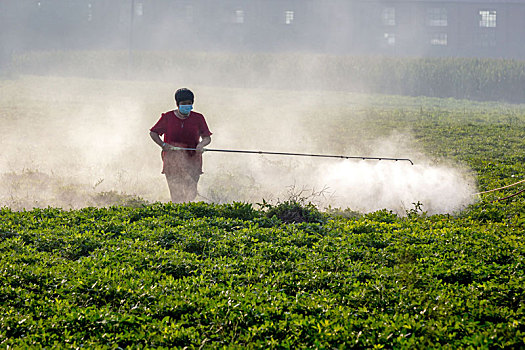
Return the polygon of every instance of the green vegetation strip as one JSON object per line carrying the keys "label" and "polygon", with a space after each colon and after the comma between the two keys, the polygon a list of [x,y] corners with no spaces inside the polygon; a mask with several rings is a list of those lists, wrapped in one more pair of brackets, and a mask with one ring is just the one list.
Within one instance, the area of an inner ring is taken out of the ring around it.
{"label": "green vegetation strip", "polygon": [[133,208],[128,207],[92,208],[70,211],[50,208],[19,212],[5,208],[0,210],[0,347],[116,348],[171,347],[240,348],[246,346],[264,348],[414,348],[521,348],[525,342],[525,253],[524,236],[525,218],[521,215],[490,215],[506,212],[501,204],[475,205],[459,217],[430,216],[413,209],[402,218],[384,210],[365,215],[321,214],[313,206],[292,202],[274,205],[264,204],[259,211],[244,203],[217,205],[198,203],[182,205],[156,204]]}
{"label": "green vegetation strip", "polygon": [[167,52],[156,52],[144,51],[134,52],[131,58],[128,51],[36,51],[13,56],[11,70],[13,74],[31,74],[97,77],[126,78],[171,81],[187,81],[196,84],[256,88],[333,90],[415,96],[446,97],[525,103],[525,61],[504,59],[459,58],[414,58],[371,56],[344,56],[320,54],[276,53]]}

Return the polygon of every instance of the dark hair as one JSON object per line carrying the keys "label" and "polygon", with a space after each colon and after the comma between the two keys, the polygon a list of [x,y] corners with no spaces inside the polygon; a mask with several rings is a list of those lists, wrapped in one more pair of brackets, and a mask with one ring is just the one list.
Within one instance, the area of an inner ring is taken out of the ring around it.
{"label": "dark hair", "polygon": [[175,100],[178,106],[181,101],[186,101],[191,100],[193,104],[194,100],[194,95],[192,91],[186,88],[179,88],[175,93]]}

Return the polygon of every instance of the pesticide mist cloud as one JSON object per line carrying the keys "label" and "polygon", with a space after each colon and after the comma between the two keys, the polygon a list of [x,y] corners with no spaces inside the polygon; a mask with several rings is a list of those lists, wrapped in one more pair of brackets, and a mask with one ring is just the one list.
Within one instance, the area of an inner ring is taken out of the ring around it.
{"label": "pesticide mist cloud", "polygon": [[432,213],[441,213],[454,212],[463,208],[471,203],[473,184],[456,169],[438,166],[377,163],[373,165],[368,163],[348,163],[329,166],[322,172],[326,174],[326,182],[335,188],[333,202],[342,207],[349,206],[355,210],[367,212],[385,208],[401,213],[416,208],[414,204],[420,202],[423,206],[422,210]]}
{"label": "pesticide mist cloud", "polygon": [[[406,162],[344,160],[292,159],[277,159],[272,156],[255,156],[255,158],[233,159],[213,154],[206,154],[207,169],[221,169],[222,178],[215,173],[204,176],[200,191],[217,202],[233,199],[258,202],[262,198],[268,200],[283,201],[293,197],[303,197],[321,207],[349,208],[356,211],[367,212],[383,209],[391,210],[402,215],[414,208],[417,203],[422,204],[422,210],[431,214],[440,213],[453,213],[472,203],[475,187],[473,178],[464,171],[457,168],[420,163],[415,165]],[[229,163],[229,169],[221,168],[219,164]]]}
{"label": "pesticide mist cloud", "polygon": [[[253,202],[285,200],[299,193],[321,207],[330,206],[367,212],[385,208],[402,214],[414,207],[412,203],[422,202],[424,210],[430,213],[451,213],[471,203],[475,191],[474,180],[456,166],[433,165],[417,148],[406,130],[393,130],[386,134],[374,134],[375,126],[356,110],[366,108],[366,96],[341,93],[222,88],[179,84],[192,88],[196,95],[196,110],[204,114],[213,133],[211,147],[215,148],[412,158],[417,165],[411,166],[409,162],[366,161],[213,153],[204,153],[204,173],[199,184],[200,199],[215,202],[247,201]],[[107,205],[108,193],[139,196],[148,201],[169,201],[169,194],[161,169],[160,150],[149,138],[148,131],[163,112],[173,109],[172,95],[177,86],[165,83],[97,80],[74,78],[22,77],[18,80],[2,83],[2,132],[0,204],[16,208],[56,206],[66,208],[76,208],[89,205]],[[330,109],[320,109],[319,101]]]}

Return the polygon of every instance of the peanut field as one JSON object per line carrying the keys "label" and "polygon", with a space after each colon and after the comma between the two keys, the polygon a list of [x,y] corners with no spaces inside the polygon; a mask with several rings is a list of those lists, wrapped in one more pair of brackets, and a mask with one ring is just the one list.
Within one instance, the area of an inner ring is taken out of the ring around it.
{"label": "peanut field", "polygon": [[[447,213],[428,213],[425,201],[408,203],[402,213],[387,208],[364,212],[351,206],[318,206],[316,195],[300,192],[273,199],[249,197],[258,185],[249,173],[219,172],[207,167],[202,182],[207,185],[206,200],[177,205],[168,203],[156,147],[147,138],[147,130],[170,103],[157,96],[171,93],[172,84],[23,76],[0,82],[2,123],[2,199],[0,213],[0,348],[277,348],[281,349],[384,348],[490,348],[519,349],[525,347],[525,193],[501,200],[524,189],[525,183],[485,194],[473,194],[469,205]],[[268,98],[277,103],[300,99],[308,108],[288,108],[287,112],[299,110],[301,126],[317,121],[316,100],[330,105],[330,114],[319,126],[302,133],[295,127],[289,144],[314,145],[312,151],[326,152],[373,151],[368,144],[379,137],[390,137],[393,130],[410,137],[410,147],[401,150],[418,149],[413,161],[462,167],[475,182],[476,193],[514,184],[525,178],[525,105],[503,103],[387,95],[259,90],[199,86],[197,95],[219,146],[227,145],[225,124],[243,123],[243,130],[257,130],[248,116],[254,103],[259,111],[256,117],[269,115]],[[211,106],[249,99],[244,104],[226,105],[220,113]],[[265,136],[252,132],[251,142],[263,141]],[[92,143],[95,125],[100,142]],[[135,103],[142,96],[148,103]]]}

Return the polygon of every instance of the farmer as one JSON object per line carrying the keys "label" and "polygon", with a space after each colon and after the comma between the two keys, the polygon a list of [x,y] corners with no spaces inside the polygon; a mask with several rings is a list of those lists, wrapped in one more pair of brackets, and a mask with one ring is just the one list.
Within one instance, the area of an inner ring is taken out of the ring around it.
{"label": "farmer", "polygon": [[[202,170],[202,158],[203,148],[211,142],[211,135],[203,115],[193,111],[194,95],[189,89],[181,88],[174,93],[177,109],[162,114],[160,119],[150,130],[150,135],[154,142],[162,148],[163,172],[166,176],[172,203],[188,202],[194,200],[197,195],[197,186]],[[195,149],[195,151],[181,150],[173,150],[173,146],[178,147]],[[160,138],[164,134],[164,141]]]}

